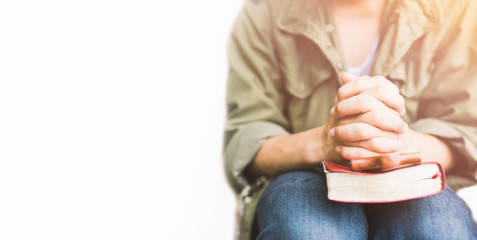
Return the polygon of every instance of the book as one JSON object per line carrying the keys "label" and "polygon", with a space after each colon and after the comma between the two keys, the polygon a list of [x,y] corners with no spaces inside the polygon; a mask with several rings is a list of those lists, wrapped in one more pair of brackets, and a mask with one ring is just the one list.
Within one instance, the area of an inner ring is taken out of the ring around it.
{"label": "book", "polygon": [[[323,166],[326,176],[328,191],[328,198],[333,201],[344,202],[367,203],[380,203],[401,201],[426,197],[442,192],[446,187],[445,173],[442,167],[439,163],[432,162],[420,163],[420,159],[414,154],[407,154],[391,157],[380,157],[355,161],[351,161],[349,165],[344,165],[328,161],[323,161]],[[375,165],[370,164],[369,162],[376,163]]]}

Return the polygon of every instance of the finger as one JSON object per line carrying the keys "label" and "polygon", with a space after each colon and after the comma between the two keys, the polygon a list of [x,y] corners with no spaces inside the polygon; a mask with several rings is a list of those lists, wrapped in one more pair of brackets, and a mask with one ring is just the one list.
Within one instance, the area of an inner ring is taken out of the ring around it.
{"label": "finger", "polygon": [[[399,89],[390,81],[384,77],[380,76],[370,77],[364,76],[355,78],[351,81],[348,82],[339,88],[337,95],[339,101],[343,100],[350,97],[354,96],[377,85],[382,85],[387,88],[389,92],[399,93]],[[347,79],[347,77],[343,77],[342,79]]]}
{"label": "finger", "polygon": [[379,153],[390,153],[395,152],[399,150],[403,147],[403,144],[397,136],[389,138],[390,137],[377,137],[366,140],[356,141],[350,141],[340,142],[340,144],[345,146],[352,147],[357,147],[364,148],[371,151]]}
{"label": "finger", "polygon": [[346,125],[338,126],[332,128],[329,132],[329,136],[333,139],[339,141],[356,141],[367,140],[372,138],[379,137],[397,138],[399,136],[396,134],[391,132],[385,131],[380,130],[380,129],[366,123],[354,123]]}
{"label": "finger", "polygon": [[351,147],[340,145],[339,144],[336,148],[336,152],[342,157],[349,160],[358,159],[360,159],[372,157],[376,157],[381,155],[381,153],[374,152],[360,147]]}
{"label": "finger", "polygon": [[341,79],[344,85],[345,84],[346,84],[356,79],[358,79],[358,77],[350,73],[346,72],[341,75]]}
{"label": "finger", "polygon": [[388,109],[375,109],[362,114],[354,115],[338,119],[336,123],[338,126],[361,122],[369,124],[378,128],[385,131],[389,131],[397,133],[405,133],[409,128],[408,126],[395,110]]}
{"label": "finger", "polygon": [[368,170],[373,169],[392,168],[398,166],[406,165],[411,164],[417,164],[421,162],[420,156],[416,153],[404,154],[392,153],[390,154],[385,154],[375,157],[360,159],[355,159],[351,160],[351,168],[354,170]]}
{"label": "finger", "polygon": [[376,157],[367,158],[361,159],[355,159],[350,161],[351,165],[351,168],[355,171],[361,171],[375,169],[380,169],[382,168],[382,164],[379,162],[380,156],[378,156]]}
{"label": "finger", "polygon": [[374,109],[383,109],[388,108],[386,105],[377,99],[371,96],[363,94],[361,94],[346,99],[339,102],[330,110],[330,115],[336,118],[340,118],[357,114],[364,113]]}
{"label": "finger", "polygon": [[389,107],[395,110],[399,113],[400,116],[403,116],[405,113],[405,99],[400,94],[395,92],[391,92],[387,86],[381,85],[377,85],[375,86],[370,88],[362,92],[361,94],[365,94],[374,97],[382,102]]}

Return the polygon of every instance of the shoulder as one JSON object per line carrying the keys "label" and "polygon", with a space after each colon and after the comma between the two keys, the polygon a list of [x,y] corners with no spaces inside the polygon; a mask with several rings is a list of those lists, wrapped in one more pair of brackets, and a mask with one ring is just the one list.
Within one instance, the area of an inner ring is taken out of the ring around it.
{"label": "shoulder", "polygon": [[295,2],[292,0],[244,0],[241,11],[238,18],[245,18],[257,25],[271,26],[270,24],[274,25],[274,24],[279,16],[286,15],[290,7],[293,5],[299,4],[299,2],[305,2],[305,0],[295,0]]}
{"label": "shoulder", "polygon": [[249,2],[253,4],[265,4],[278,5],[283,4],[289,2],[287,3],[295,2],[299,2],[303,0],[294,0],[296,1],[290,0],[245,0],[245,2]]}
{"label": "shoulder", "polygon": [[441,45],[446,45],[455,40],[463,40],[472,38],[471,34],[476,27],[477,29],[477,0],[455,0],[451,1],[445,0],[419,0],[420,7],[423,12],[423,15],[435,23],[430,31],[430,36],[434,37],[436,42],[441,42]]}
{"label": "shoulder", "polygon": [[247,6],[255,8],[266,8],[270,11],[275,13],[278,11],[282,12],[286,12],[292,5],[295,6],[303,6],[316,1],[298,0],[245,0],[244,5]]}
{"label": "shoulder", "polygon": [[441,22],[443,23],[460,22],[466,19],[477,19],[477,0],[455,0],[451,1],[445,0],[439,0],[437,1],[440,13],[442,17]]}

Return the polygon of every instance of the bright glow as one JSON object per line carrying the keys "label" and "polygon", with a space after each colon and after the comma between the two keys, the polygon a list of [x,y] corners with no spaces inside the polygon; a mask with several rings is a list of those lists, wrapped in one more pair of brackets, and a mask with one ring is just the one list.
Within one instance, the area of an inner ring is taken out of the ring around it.
{"label": "bright glow", "polygon": [[0,239],[232,239],[235,198],[225,181],[221,156],[222,132],[225,117],[226,43],[231,24],[242,1],[122,1],[102,0],[70,1],[20,1],[0,2],[0,138]]}

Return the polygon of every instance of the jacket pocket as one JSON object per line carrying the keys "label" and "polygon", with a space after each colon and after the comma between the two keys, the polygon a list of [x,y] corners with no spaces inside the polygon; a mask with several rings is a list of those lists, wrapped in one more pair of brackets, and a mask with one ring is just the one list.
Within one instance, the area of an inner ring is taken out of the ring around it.
{"label": "jacket pocket", "polygon": [[302,57],[290,56],[288,57],[283,57],[280,65],[286,91],[293,97],[299,99],[304,99],[308,98],[316,87],[325,81],[330,79],[332,74],[330,65],[321,58],[321,61],[312,57]]}

